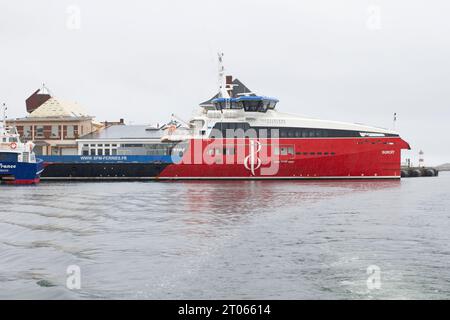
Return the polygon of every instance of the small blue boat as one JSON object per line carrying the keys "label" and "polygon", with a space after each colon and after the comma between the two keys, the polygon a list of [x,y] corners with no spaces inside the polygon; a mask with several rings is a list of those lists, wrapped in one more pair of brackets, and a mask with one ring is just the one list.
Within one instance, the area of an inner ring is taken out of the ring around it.
{"label": "small blue boat", "polygon": [[[44,169],[43,160],[37,159],[33,151],[34,145],[32,142],[22,143],[15,127],[7,127],[5,114],[1,127],[0,125],[0,183],[11,184],[36,184],[40,182],[40,175]],[[6,109],[4,105],[4,113]]]}

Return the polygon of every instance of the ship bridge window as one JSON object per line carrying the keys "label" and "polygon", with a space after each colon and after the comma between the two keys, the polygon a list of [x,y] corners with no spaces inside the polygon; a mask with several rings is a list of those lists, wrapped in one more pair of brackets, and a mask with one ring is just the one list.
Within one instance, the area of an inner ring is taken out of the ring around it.
{"label": "ship bridge window", "polygon": [[275,109],[275,107],[277,103],[276,101],[270,101],[268,105],[268,109],[272,109],[271,110]]}
{"label": "ship bridge window", "polygon": [[260,108],[262,104],[262,101],[243,101],[244,109],[247,112],[255,112],[259,111]]}
{"label": "ship bridge window", "polygon": [[263,101],[261,104],[259,111],[262,112],[266,112],[268,110],[270,103],[269,101]]}
{"label": "ship bridge window", "polygon": [[230,105],[231,109],[241,109],[243,108],[243,104],[240,102],[233,101]]}
{"label": "ship bridge window", "polygon": [[11,153],[7,152],[5,153],[0,153],[0,161],[7,162],[17,162],[18,160],[18,154],[16,153]]}

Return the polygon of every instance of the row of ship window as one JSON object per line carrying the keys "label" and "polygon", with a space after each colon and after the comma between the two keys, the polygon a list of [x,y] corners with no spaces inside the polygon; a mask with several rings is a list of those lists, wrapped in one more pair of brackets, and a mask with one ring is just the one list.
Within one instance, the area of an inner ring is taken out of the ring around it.
{"label": "row of ship window", "polygon": [[134,154],[137,155],[141,154],[146,155],[170,155],[172,149],[174,145],[169,143],[165,144],[137,144],[130,143],[126,144],[83,144],[82,155],[100,156],[119,155],[130,155]]}
{"label": "row of ship window", "polygon": [[311,138],[334,137],[361,137],[361,135],[358,131],[346,130],[322,129],[305,128],[273,127],[252,127],[247,123],[227,123],[219,122],[215,124],[211,133],[211,137],[235,137],[239,138],[244,137],[264,137],[271,138],[275,137],[286,138]]}
{"label": "row of ship window", "polygon": [[[273,154],[276,155],[292,155],[305,156],[326,155],[324,156],[332,155],[336,155],[336,153],[334,152],[296,152],[294,151],[294,147],[273,147]],[[227,147],[225,148],[211,148],[207,150],[207,154],[211,156],[218,155],[235,155],[237,150],[233,147]]]}
{"label": "row of ship window", "polygon": [[[173,151],[181,156],[183,153],[183,148],[175,150],[173,148],[173,144],[120,144],[122,145],[114,144],[84,144],[83,146],[82,155],[101,156],[118,155],[130,153],[130,154],[134,153],[130,150],[118,150],[118,147],[139,148],[144,148],[142,153],[148,155],[170,155]],[[279,147],[273,147],[273,154],[285,156],[291,155],[304,156],[326,155],[324,156],[335,155],[335,152],[295,152],[295,148],[292,146],[281,146]],[[213,148],[215,147],[207,149],[207,154],[211,156],[220,155],[236,155],[236,147]]]}

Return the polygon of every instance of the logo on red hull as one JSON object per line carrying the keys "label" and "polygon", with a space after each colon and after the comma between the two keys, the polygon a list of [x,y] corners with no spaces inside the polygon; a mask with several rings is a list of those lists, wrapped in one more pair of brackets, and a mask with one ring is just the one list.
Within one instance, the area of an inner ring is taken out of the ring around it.
{"label": "logo on red hull", "polygon": [[250,140],[249,150],[249,154],[244,160],[244,165],[247,170],[250,170],[253,176],[255,175],[255,170],[259,169],[262,163],[261,159],[258,156],[259,151],[261,151],[261,145],[258,141],[254,140]]}

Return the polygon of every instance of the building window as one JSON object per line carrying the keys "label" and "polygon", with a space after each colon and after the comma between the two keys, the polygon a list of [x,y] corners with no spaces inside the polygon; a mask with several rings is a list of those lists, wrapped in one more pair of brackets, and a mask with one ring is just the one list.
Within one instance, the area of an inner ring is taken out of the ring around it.
{"label": "building window", "polygon": [[97,152],[98,155],[101,156],[103,155],[103,149],[98,149]]}
{"label": "building window", "polygon": [[75,137],[74,132],[74,126],[72,125],[68,125],[67,127],[66,138],[71,139],[73,139]]}
{"label": "building window", "polygon": [[51,130],[51,138],[59,138],[59,126],[57,125],[52,125]]}
{"label": "building window", "polygon": [[110,149],[105,149],[105,156],[109,156],[110,154]]}
{"label": "building window", "polygon": [[23,137],[26,138],[31,138],[32,130],[31,126],[24,126],[23,133]]}
{"label": "building window", "polygon": [[88,156],[89,155],[89,151],[87,150],[83,150],[82,153],[83,156]]}
{"label": "building window", "polygon": [[97,155],[96,154],[96,150],[95,149],[91,149],[90,151],[90,155],[93,156]]}
{"label": "building window", "polygon": [[112,149],[112,155],[117,155],[117,149]]}
{"label": "building window", "polygon": [[44,138],[44,126],[39,125],[37,126],[36,127],[35,138]]}

